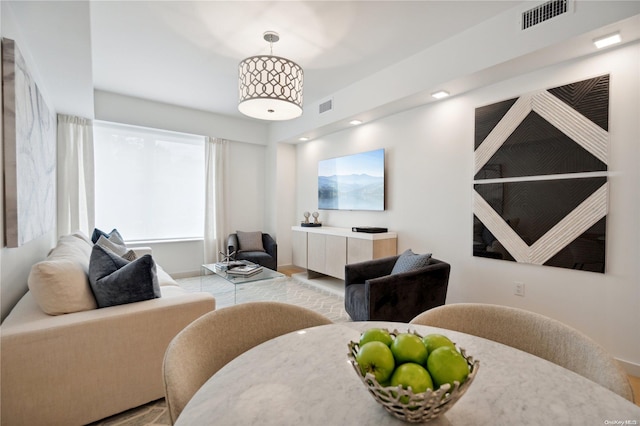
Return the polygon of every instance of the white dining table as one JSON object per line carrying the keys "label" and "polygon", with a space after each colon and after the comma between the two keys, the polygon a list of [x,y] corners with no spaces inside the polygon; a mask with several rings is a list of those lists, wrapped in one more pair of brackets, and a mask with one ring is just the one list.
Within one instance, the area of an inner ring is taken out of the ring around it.
{"label": "white dining table", "polygon": [[640,425],[640,407],[605,388],[571,371],[525,352],[479,337],[433,327],[387,322],[349,322],[309,328],[278,337],[257,346],[234,359],[210,378],[191,399],[177,420],[176,426],[235,425],[241,426],[254,425],[317,425],[328,426],[351,425],[393,425],[406,424],[385,411],[368,392],[347,358],[349,341],[358,341],[361,332],[374,326],[402,332],[414,329],[418,334],[441,333],[449,337],[481,364],[477,374],[467,391],[450,410],[427,423],[431,425],[581,425]]}

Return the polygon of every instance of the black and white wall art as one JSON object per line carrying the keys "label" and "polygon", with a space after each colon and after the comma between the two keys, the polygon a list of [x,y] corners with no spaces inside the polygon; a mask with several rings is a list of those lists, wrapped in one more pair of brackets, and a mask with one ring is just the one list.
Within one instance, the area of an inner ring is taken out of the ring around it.
{"label": "black and white wall art", "polygon": [[473,200],[474,226],[473,255],[532,264],[585,270],[605,273],[606,220],[608,205],[607,157],[609,141],[609,74],[586,80],[520,96],[516,98],[477,108],[475,112],[475,170]]}
{"label": "black and white wall art", "polygon": [[56,118],[45,103],[43,97],[27,67],[26,63],[15,42],[11,39],[2,38],[3,123],[5,190],[5,228],[6,246],[11,247],[18,247],[54,229],[56,221]]}

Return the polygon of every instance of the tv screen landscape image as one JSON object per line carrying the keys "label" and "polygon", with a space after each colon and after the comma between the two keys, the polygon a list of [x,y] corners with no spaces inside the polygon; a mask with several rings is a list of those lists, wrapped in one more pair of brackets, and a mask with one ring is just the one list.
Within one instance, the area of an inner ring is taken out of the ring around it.
{"label": "tv screen landscape image", "polygon": [[324,210],[361,210],[384,211],[384,163],[385,153],[383,148],[371,151],[319,161],[318,168],[318,208]]}

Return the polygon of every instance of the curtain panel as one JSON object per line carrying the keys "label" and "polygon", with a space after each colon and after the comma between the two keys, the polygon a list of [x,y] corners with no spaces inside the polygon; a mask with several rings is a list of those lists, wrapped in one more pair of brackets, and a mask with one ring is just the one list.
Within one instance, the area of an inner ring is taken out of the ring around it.
{"label": "curtain panel", "polygon": [[57,139],[57,228],[58,236],[68,234],[79,230],[90,236],[95,223],[94,184],[93,120],[79,117],[58,114]]}
{"label": "curtain panel", "polygon": [[225,171],[228,141],[223,139],[207,137],[205,143],[205,189],[206,193],[205,200],[204,263],[213,263],[220,260],[220,253],[227,253],[227,248],[226,237],[228,233],[226,229],[225,204]]}

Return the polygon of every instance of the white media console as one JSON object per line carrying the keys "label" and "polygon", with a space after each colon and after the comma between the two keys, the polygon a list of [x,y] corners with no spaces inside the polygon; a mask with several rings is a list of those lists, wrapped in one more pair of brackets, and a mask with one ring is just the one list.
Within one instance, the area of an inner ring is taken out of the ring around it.
{"label": "white media console", "polygon": [[292,226],[292,238],[293,264],[306,269],[309,279],[315,274],[327,275],[344,280],[344,268],[345,264],[355,263],[393,255],[397,255],[397,236],[396,232],[372,233],[354,232],[349,228],[325,227],[312,227]]}

